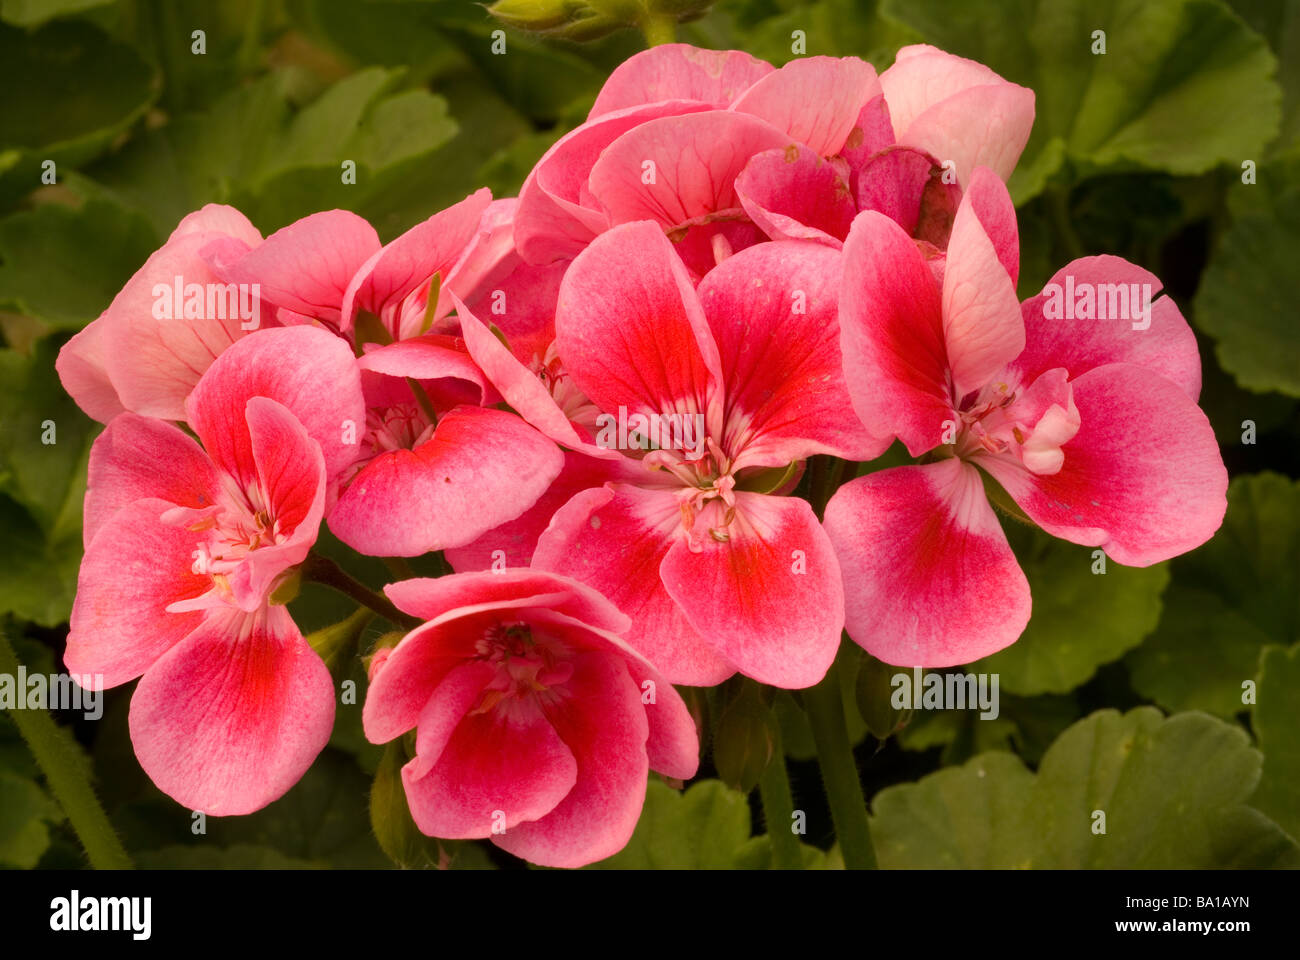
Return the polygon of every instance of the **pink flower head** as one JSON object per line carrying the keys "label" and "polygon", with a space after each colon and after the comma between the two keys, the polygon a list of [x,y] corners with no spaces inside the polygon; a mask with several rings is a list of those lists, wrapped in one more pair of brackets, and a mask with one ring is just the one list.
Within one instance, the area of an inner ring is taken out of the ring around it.
{"label": "pink flower head", "polygon": [[531,564],[580,579],[599,590],[634,619],[628,641],[677,683],[713,685],[738,670],[779,687],[803,687],[819,681],[835,655],[842,626],[840,578],[830,546],[806,501],[783,496],[797,479],[802,459],[819,452],[866,460],[883,448],[852,415],[842,377],[835,312],[841,255],[820,244],[792,242],[761,244],[730,257],[707,275],[697,291],[657,223],[641,222],[616,227],[595,240],[570,266],[561,286],[553,361],[539,375],[516,360],[466,309],[460,315],[468,349],[510,404],[543,432],[574,452],[556,486],[566,498],[538,540]]}
{"label": "pink flower head", "polygon": [[806,57],[778,69],[739,51],[714,51],[668,43],[636,55],[612,72],[585,123],[559,140],[538,163],[521,189],[515,239],[522,257],[535,265],[573,257],[598,234],[624,223],[650,219],[679,243],[678,251],[697,276],[707,272],[719,258],[762,239],[736,193],[736,179],[751,158],[766,151],[805,150],[817,158],[837,155],[850,138],[863,107],[880,93],[880,83],[871,64],[857,58]]}
{"label": "pink flower head", "polygon": [[217,815],[250,813],[280,796],[296,782],[328,740],[333,720],[333,686],[325,666],[272,595],[306,557],[314,541],[334,482],[356,453],[342,438],[347,421],[359,421],[365,413],[355,364],[345,342],[320,329],[282,327],[241,339],[216,358],[185,403],[198,443],[170,423],[126,413],[113,419],[92,447],[85,507],[85,546],[64,662],[73,674],[101,674],[106,688],[141,678],[132,698],[129,727],[139,762],[160,789],[190,808]]}
{"label": "pink flower head", "polygon": [[569,578],[546,572],[520,570],[409,580],[388,586],[385,592],[400,609],[427,622],[407,635],[382,661],[376,658],[363,711],[364,733],[374,743],[384,743],[416,728],[415,755],[401,770],[411,815],[424,834],[445,838],[487,838],[513,854],[549,867],[577,867],[617,853],[630,838],[643,804],[649,768],[683,780],[696,774],[699,742],[693,720],[674,688],[620,638],[630,621],[596,591]]}
{"label": "pink flower head", "polygon": [[[210,204],[184,218],[166,241],[129,280],[102,315],[70,339],[61,350],[55,366],[66,390],[89,416],[104,423],[123,411],[172,420],[184,419],[184,402],[201,375],[227,346],[256,329],[277,325],[273,316],[265,316],[250,290],[228,289],[219,260],[233,248],[246,251],[261,244],[261,234],[239,211],[227,206]],[[239,307],[249,307],[250,318],[241,317]]]}
{"label": "pink flower head", "polygon": [[[1017,304],[1014,217],[1002,182],[993,171],[978,168],[956,214],[943,277],[938,281],[917,245],[894,221],[874,211],[859,215],[846,242],[840,317],[845,370],[853,406],[867,425],[896,434],[911,454],[935,461],[873,473],[841,487],[827,506],[825,524],[844,570],[847,630],[872,655],[897,665],[945,666],[973,661],[1013,643],[1029,620],[1029,587],[985,494],[981,470],[1002,486],[1028,518],[1054,536],[1102,549],[1119,563],[1144,567],[1192,549],[1213,535],[1225,515],[1227,476],[1210,425],[1197,405],[1201,372],[1195,338],[1172,299],[1150,299],[1161,287],[1155,276],[1117,257],[1089,257],[1068,264],[1039,296]],[[1012,247],[999,247],[992,237],[1005,234],[1009,217]],[[1058,295],[1066,290],[1072,299],[1063,310]],[[990,210],[999,230],[988,230]]]}
{"label": "pink flower head", "polygon": [[839,248],[857,212],[876,210],[895,220],[907,234],[923,241],[929,259],[941,258],[962,193],[977,166],[991,167],[1004,181],[1009,177],[1027,141],[1034,117],[1034,91],[1005,81],[987,67],[925,45],[902,47],[894,64],[880,78],[881,93],[865,105],[839,154],[828,159],[803,146],[764,152],[753,157],[736,180],[736,192],[747,214],[770,238],[813,238]]}

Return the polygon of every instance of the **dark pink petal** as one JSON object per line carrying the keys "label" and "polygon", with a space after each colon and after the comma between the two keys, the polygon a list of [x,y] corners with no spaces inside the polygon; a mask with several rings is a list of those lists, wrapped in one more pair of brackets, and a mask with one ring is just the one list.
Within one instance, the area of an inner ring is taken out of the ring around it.
{"label": "dark pink petal", "polygon": [[499,847],[534,863],[556,867],[578,867],[612,855],[627,844],[644,803],[648,764],[645,746],[649,732],[646,710],[620,656],[584,652],[575,658],[574,672],[567,685],[569,696],[546,710],[552,725],[577,761],[577,779],[568,794],[545,816],[491,838]]}
{"label": "dark pink petal", "polygon": [[682,537],[680,508],[674,494],[618,484],[579,493],[556,513],[548,529],[542,534],[533,558],[533,569],[549,570],[571,576],[595,588],[634,621],[626,637],[629,645],[650,660],[670,682],[701,686],[717,685],[736,671],[690,623],[665,588],[660,576],[660,567],[673,544]]}
{"label": "dark pink petal", "polygon": [[356,214],[342,210],[330,210],[305,217],[277,231],[230,268],[230,277],[239,282],[260,284],[263,299],[290,311],[338,325],[345,294],[354,275],[380,248],[378,237],[371,225]]}
{"label": "dark pink petal", "polygon": [[954,417],[948,389],[940,294],[928,265],[915,244],[892,219],[870,210],[858,215],[845,245],[839,319],[846,380],[854,408],[869,431],[877,435],[896,434],[915,457],[940,444],[944,421]]}
{"label": "dark pink petal", "polygon": [[793,145],[781,150],[764,151],[752,158],[736,181],[736,193],[747,214],[772,239],[817,239],[838,247],[847,234],[856,211],[852,192],[836,167],[806,146]]}
{"label": "dark pink petal", "polygon": [[[820,681],[834,658],[843,626],[842,607],[843,593],[838,566],[830,543],[806,500],[741,492],[736,494],[735,519],[718,534],[700,537],[697,550],[692,550],[685,539],[678,539],[668,551],[660,570],[664,586],[694,627],[745,675],[782,688],[804,688]],[[708,524],[711,511],[706,509],[699,522]]]}
{"label": "dark pink petal", "polygon": [[839,489],[827,505],[824,524],[838,557],[844,580],[846,623],[849,636],[875,657],[893,665],[941,667],[969,663],[1015,642],[1028,622],[1031,604],[1028,583],[986,498],[978,470],[955,458],[926,465],[891,468],[854,480]]}
{"label": "dark pink petal", "polygon": [[432,438],[415,449],[387,451],[376,456],[354,478],[329,515],[329,528],[343,541],[362,553],[377,556],[411,556],[469,543],[497,525],[518,517],[537,500],[559,473],[564,459],[555,445],[514,414],[493,409],[460,406],[441,418]]}
{"label": "dark pink petal", "polygon": [[877,153],[895,143],[888,105],[882,93],[872,98],[863,107],[839,154],[848,165],[850,184],[856,179],[857,172]]}
{"label": "dark pink petal", "polygon": [[491,201],[491,192],[484,187],[456,204],[433,215],[369,256],[347,281],[341,301],[341,330],[351,329],[358,311],[363,310],[383,318],[395,335],[408,336],[406,330],[394,328],[389,315],[403,300],[422,286],[426,287],[436,272],[444,282],[477,233],[481,217]]}
{"label": "dark pink petal", "polygon": [[[522,186],[515,216],[514,238],[519,255],[527,262],[539,265],[573,257],[611,223],[605,211],[583,203],[583,195],[593,166],[604,151],[619,137],[650,119],[708,110],[707,104],[685,100],[670,100],[612,111],[590,120],[558,140],[538,162]],[[638,162],[636,176],[641,175]]]}
{"label": "dark pink petal", "polygon": [[619,472],[606,461],[595,459],[582,453],[564,450],[564,464],[558,476],[532,506],[517,518],[493,528],[471,543],[444,551],[448,561],[457,572],[486,570],[501,562],[508,568],[529,567],[538,539],[549,524],[553,515],[576,494],[584,490],[601,487],[606,481],[614,479]]}
{"label": "dark pink petal", "polygon": [[125,409],[109,377],[104,341],[104,321],[100,318],[92,322],[76,334],[63,345],[56,360],[56,371],[65,389],[84,412],[93,419],[106,423]]}
{"label": "dark pink petal", "polygon": [[719,383],[717,349],[688,276],[666,237],[653,224],[641,222],[612,229],[596,240],[573,262],[563,281],[556,316],[557,344],[567,372],[581,391],[603,411],[617,412],[621,404],[631,413],[667,413],[681,410],[706,411],[711,384]]}
{"label": "dark pink petal", "polygon": [[[1162,286],[1156,275],[1114,255],[1079,258],[1060,270],[1052,279],[1060,294],[1051,319],[1047,315],[1050,295],[1042,293],[1022,303],[1022,314],[1026,329],[1026,348],[1012,363],[1028,383],[1046,370],[1063,365],[1073,378],[1107,363],[1130,363],[1143,366],[1180,386],[1192,400],[1198,399],[1201,383],[1201,364],[1195,336],[1171,297],[1156,297]],[[1087,286],[1095,299],[1105,303],[1104,313],[1093,312],[1085,318],[1066,306],[1066,293],[1073,291],[1075,304]],[[1149,323],[1133,309],[1134,293],[1140,301],[1145,289],[1152,299]],[[1129,310],[1121,310],[1121,295]]]}
{"label": "dark pink petal", "polygon": [[[943,325],[954,395],[959,398],[985,385],[1024,349],[1025,327],[1016,297],[1014,283],[984,227],[973,203],[974,191],[967,191],[958,209],[948,246],[942,293]],[[978,186],[997,189],[977,175]],[[990,180],[996,180],[986,169],[982,174]]]}
{"label": "dark pink petal", "polygon": [[212,579],[192,572],[200,537],[190,530],[161,523],[160,516],[174,505],[159,499],[139,499],[124,506],[101,523],[82,560],[64,660],[70,673],[103,674],[106,689],[134,679],[202,622],[202,613],[169,613],[166,608],[174,602],[191,599],[208,591]]}
{"label": "dark pink petal", "polygon": [[356,360],[345,341],[319,328],[301,326],[261,331],[224,353],[202,378],[186,402],[187,418],[213,460],[246,485],[257,477],[249,443],[245,408],[250,397],[264,396],[282,403],[303,424],[311,438],[320,444],[329,476],[333,479],[358,458],[358,442],[365,429],[365,407]]}
{"label": "dark pink petal", "polygon": [[697,291],[719,350],[726,391],[726,432],[723,447],[739,456],[735,466],[783,466],[817,453],[827,453],[853,460],[867,460],[879,455],[889,443],[871,437],[853,411],[844,379],[837,315],[841,268],[841,255],[825,245],[786,241],[756,245],[724,261],[703,280]]}
{"label": "dark pink petal", "polygon": [[300,779],[330,738],[334,715],[334,688],[328,669],[303,638],[284,607],[271,606],[254,615],[215,609],[187,638],[175,646],[145,673],[131,700],[130,735],[141,766],[160,789],[186,807],[216,816],[248,814],[279,798]]}
{"label": "dark pink petal", "polygon": [[1147,566],[1186,552],[1206,541],[1220,527],[1226,506],[1227,474],[1208,419],[1181,387],[1143,367],[1120,363],[1095,367],[1070,382],[1081,423],[1077,434],[1063,446],[1064,466],[1052,476],[1037,476],[1002,458],[980,457],[978,462],[988,470],[1035,522],[1052,535],[1088,546],[1101,546],[1115,561],[1132,566]]}
{"label": "dark pink petal", "polygon": [[618,66],[605,82],[588,116],[589,120],[613,111],[666,100],[698,101],[716,107],[727,107],[750,86],[775,70],[771,65],[742,51],[715,51],[684,44],[663,44],[634,55]]}
{"label": "dark pink petal", "polygon": [[[418,755],[403,768],[402,777],[413,820],[424,834],[447,838],[480,838],[493,836],[494,827],[510,832],[524,821],[545,817],[572,789],[579,776],[576,758],[541,711],[520,710],[507,715],[501,710],[466,713],[441,744],[441,731],[455,719],[447,715],[466,700],[464,686],[476,684],[480,674],[471,667],[463,667],[447,675],[420,716],[421,728],[427,722],[441,729],[424,737],[427,751],[439,747],[436,763]],[[446,704],[442,703],[443,686],[450,684]]]}
{"label": "dark pink petal", "polygon": [[220,491],[220,481],[215,467],[197,443],[181,430],[166,422],[126,413],[114,418],[94,442],[89,459],[87,486],[84,508],[83,540],[87,548],[101,526],[119,509],[137,500],[152,498],[163,500],[172,505],[201,509],[215,504]]}
{"label": "dark pink petal", "polygon": [[762,78],[738,97],[732,106],[733,110],[758,116],[823,157],[837,154],[844,145],[864,106],[882,91],[872,64],[855,57],[840,58],[813,56],[794,59],[778,70]]}
{"label": "dark pink petal", "polygon": [[908,147],[890,147],[880,152],[864,163],[859,173],[856,185],[857,202],[860,209],[878,211],[893,220],[910,236],[916,235],[921,209],[923,193],[931,181],[934,162],[928,154]]}
{"label": "dark pink petal", "polygon": [[510,352],[523,363],[543,358],[554,339],[554,314],[561,282],[568,265],[567,261],[541,266],[530,265],[514,254],[510,254],[513,268],[509,274],[493,283],[479,289],[474,297],[465,301],[465,306],[477,316],[485,317],[506,335]]}
{"label": "dark pink petal", "polygon": [[751,114],[726,111],[712,111],[647,120],[619,137],[605,149],[590,170],[590,193],[607,209],[611,225],[651,219],[667,231],[711,215],[730,211],[734,217],[741,210],[733,183],[751,157],[760,152],[791,145],[790,136]]}

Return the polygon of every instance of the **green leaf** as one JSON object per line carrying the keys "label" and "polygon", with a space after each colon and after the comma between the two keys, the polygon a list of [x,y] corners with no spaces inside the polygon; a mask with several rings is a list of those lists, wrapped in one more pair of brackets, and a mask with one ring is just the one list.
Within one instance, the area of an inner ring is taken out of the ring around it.
{"label": "green leaf", "polygon": [[1240,727],[1195,712],[1165,719],[1155,708],[1142,707],[1125,714],[1103,709],[1067,729],[1045,754],[1036,775],[1017,758],[1005,753],[983,753],[961,767],[945,769],[915,783],[885,789],[874,799],[873,833],[882,866],[918,868],[1009,868],[1205,869],[1219,866],[1300,866],[1300,849],[1268,817],[1243,805],[1259,780],[1261,757]]}
{"label": "green leaf", "polygon": [[114,40],[89,22],[73,20],[53,22],[31,33],[0,23],[0,88],[6,92],[0,99],[0,197],[14,199],[41,186],[42,161],[53,160],[58,169],[82,165],[105,151],[114,140],[146,112],[158,93],[153,71],[131,47]]}
{"label": "green leaf", "polygon": [[0,810],[5,811],[0,821],[0,865],[23,868],[33,868],[50,844],[49,824],[60,822],[63,818],[60,808],[37,783],[6,769],[0,769]]}
{"label": "green leaf", "polygon": [[[733,863],[734,868],[740,870],[772,870],[772,859],[771,838],[767,833],[753,838],[743,845],[737,853]],[[837,848],[828,852],[811,845],[800,843],[803,870],[815,870],[844,869],[843,859]]]}
{"label": "green leaf", "polygon": [[74,598],[82,551],[80,531],[70,532],[65,538],[50,540],[35,519],[21,506],[7,496],[0,495],[0,612],[10,612],[43,626],[52,627],[68,620]]}
{"label": "green leaf", "polygon": [[89,447],[97,428],[64,391],[53,368],[58,346],[51,337],[39,342],[30,357],[11,350],[0,350],[0,380],[6,387],[0,394],[0,490],[28,509],[53,542],[61,542],[79,537]]}
{"label": "green leaf", "polygon": [[1172,561],[1174,583],[1166,594],[1165,612],[1155,633],[1127,658],[1134,689],[1170,710],[1201,709],[1227,718],[1243,711],[1243,682],[1255,679],[1260,651],[1269,643],[1289,646],[1300,638],[1300,483],[1275,474],[1265,473],[1235,477],[1228,490],[1228,508],[1223,527],[1205,546]]}
{"label": "green leaf", "polygon": [[1034,613],[1021,637],[1014,644],[972,665],[972,671],[1000,674],[1001,690],[1015,694],[1066,693],[1092,678],[1098,667],[1121,657],[1154,630],[1160,617],[1161,595],[1170,579],[1166,564],[1143,568],[1126,567],[1109,560],[1103,574],[1094,574],[1093,551],[1020,525],[1008,532],[1030,585]]}
{"label": "green leaf", "polygon": [[318,861],[302,860],[286,856],[273,848],[249,844],[236,844],[225,848],[207,844],[175,845],[136,854],[137,867],[144,869],[246,870],[258,869],[269,870],[320,869],[329,865]]}
{"label": "green leaf", "polygon": [[1294,305],[1297,293],[1294,271],[1294,251],[1300,243],[1300,189],[1293,178],[1300,168],[1295,158],[1259,164],[1256,184],[1233,183],[1229,199],[1237,216],[1221,237],[1196,293],[1192,318],[1196,326],[1216,339],[1216,358],[1243,388],[1257,392],[1274,391],[1300,397],[1300,372],[1295,339]]}
{"label": "green leaf", "polygon": [[79,329],[102,313],[131,276],[158,246],[158,236],[146,218],[117,204],[92,200],[79,208],[47,203],[32,210],[17,212],[0,221],[0,305],[40,320],[57,329]]}
{"label": "green leaf", "polygon": [[[1264,41],[1219,0],[1029,0],[1016,4],[974,5],[965,0],[885,0],[884,12],[916,29],[929,42],[949,52],[983,62],[1006,78],[1036,91],[1035,128],[1009,187],[1018,204],[1028,199],[1067,161],[1085,175],[1101,169],[1147,167],[1182,175],[1202,173],[1218,165],[1258,156],[1278,131],[1281,94],[1273,78],[1278,62]],[[1094,30],[1105,30],[1106,54],[1092,54]]]}
{"label": "green leaf", "polygon": [[1273,819],[1294,838],[1300,839],[1300,742],[1296,739],[1300,726],[1300,643],[1290,648],[1270,647],[1262,653],[1252,724],[1264,755],[1263,774],[1251,804]]}
{"label": "green leaf", "polygon": [[115,2],[115,0],[0,0],[0,20],[19,26],[28,27],[35,26],[54,18],[82,12],[97,7]]}
{"label": "green leaf", "polygon": [[945,766],[963,763],[975,754],[992,750],[1012,751],[1030,763],[1037,763],[1056,737],[1080,716],[1077,700],[1072,695],[1046,695],[1023,697],[999,693],[999,717],[983,719],[979,710],[917,710],[898,735],[900,744],[906,750],[921,751],[943,746],[940,762]]}
{"label": "green leaf", "polygon": [[633,835],[624,849],[614,856],[590,865],[589,869],[731,869],[739,851],[750,838],[750,812],[745,796],[716,780],[700,780],[684,792],[675,791],[658,779],[650,778],[645,805]]}

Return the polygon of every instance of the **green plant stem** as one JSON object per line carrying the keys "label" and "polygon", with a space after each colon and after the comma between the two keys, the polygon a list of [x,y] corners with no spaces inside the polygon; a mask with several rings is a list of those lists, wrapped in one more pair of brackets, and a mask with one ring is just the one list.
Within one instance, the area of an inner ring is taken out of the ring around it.
{"label": "green plant stem", "polygon": [[800,842],[791,828],[793,819],[793,799],[780,731],[778,726],[774,734],[773,746],[774,754],[759,782],[760,795],[768,834],[771,842],[772,863],[773,869],[803,869],[803,863]]}
{"label": "green plant stem", "polygon": [[802,692],[803,703],[811,726],[836,833],[847,869],[875,869],[877,865],[868,822],[865,800],[854,755],[848,733],[836,668],[834,664],[821,683]]}
{"label": "green plant stem", "polygon": [[372,591],[349,575],[332,560],[319,554],[310,554],[303,565],[303,575],[307,580],[325,585],[345,595],[380,615],[402,629],[410,630],[421,625],[421,621],[402,612],[383,596]]}
{"label": "green plant stem", "polygon": [[1066,248],[1067,257],[1072,260],[1085,256],[1085,249],[1073,225],[1070,210],[1068,187],[1056,187],[1047,191],[1047,203],[1053,224]]}
{"label": "green plant stem", "polygon": [[647,16],[640,24],[640,28],[646,39],[649,46],[653,46],[676,42],[676,27],[675,20],[670,17]]}
{"label": "green plant stem", "polygon": [[[97,869],[131,869],[133,865],[96,795],[90,781],[90,772],[84,758],[70,733],[56,723],[47,710],[14,709],[9,713],[45,777],[47,784],[75,831],[92,866]],[[0,628],[0,672],[16,677],[19,662],[6,632]]]}

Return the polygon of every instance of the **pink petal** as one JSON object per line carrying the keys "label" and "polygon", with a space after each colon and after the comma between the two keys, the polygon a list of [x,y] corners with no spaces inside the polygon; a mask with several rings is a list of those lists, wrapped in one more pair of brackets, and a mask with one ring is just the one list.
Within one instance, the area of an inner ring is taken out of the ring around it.
{"label": "pink petal", "polygon": [[[973,191],[967,191],[958,210],[948,247],[942,294],[944,334],[955,396],[960,397],[985,385],[1024,349],[1026,334],[1013,283],[973,205]],[[981,190],[995,178],[987,170],[977,173],[975,180]]]}
{"label": "pink petal", "polygon": [[202,613],[169,613],[166,608],[174,602],[191,599],[208,591],[212,580],[191,570],[200,538],[190,530],[161,523],[160,516],[174,505],[160,499],[140,499],[125,505],[100,524],[82,559],[64,661],[70,673],[103,674],[105,689],[139,677],[159,657],[199,625]]}
{"label": "pink petal", "polygon": [[838,153],[848,137],[865,105],[881,93],[881,86],[870,63],[855,57],[838,58],[814,56],[798,58],[759,80],[737,98],[732,106],[733,110],[758,116],[823,157]]}
{"label": "pink petal", "polygon": [[819,239],[837,248],[847,234],[856,211],[853,196],[847,184],[834,166],[805,145],[793,145],[782,150],[765,151],[753,157],[736,180],[736,193],[746,213],[772,239]]}
{"label": "pink petal", "polygon": [[478,291],[477,295],[465,301],[466,307],[477,315],[485,317],[504,333],[514,356],[524,362],[543,357],[555,337],[554,326],[555,308],[562,279],[568,267],[567,261],[541,266],[532,266],[512,253],[513,270],[504,277]]}
{"label": "pink petal", "polygon": [[682,410],[705,412],[711,383],[719,383],[717,350],[689,278],[666,237],[651,224],[640,222],[612,229],[593,242],[572,264],[563,281],[556,316],[557,344],[567,372],[581,391],[602,410],[614,412],[625,405],[629,413],[666,413]]}
{"label": "pink petal", "polygon": [[345,210],[330,210],[305,217],[277,231],[230,268],[230,277],[238,282],[260,284],[262,297],[276,306],[339,326],[344,296],[354,275],[380,247],[377,233],[363,218]]}
{"label": "pink petal", "polygon": [[644,801],[648,764],[645,746],[649,731],[645,708],[621,658],[589,652],[575,657],[575,670],[567,686],[571,696],[546,710],[552,723],[577,762],[577,782],[555,808],[536,822],[523,823],[492,840],[500,847],[531,862],[554,867],[577,867],[611,855],[625,846],[634,829]]}
{"label": "pink petal", "polygon": [[104,325],[102,318],[93,321],[67,341],[60,350],[55,366],[64,388],[84,412],[93,419],[106,423],[125,409],[108,375],[104,339]]}
{"label": "pink petal", "polygon": [[941,667],[969,663],[1015,642],[1028,622],[1031,604],[1028,583],[985,496],[978,470],[954,458],[933,464],[886,469],[855,480],[839,489],[827,505],[824,524],[843,571],[848,636],[877,658],[894,665]]}
{"label": "pink petal", "polygon": [[432,438],[414,450],[395,450],[378,454],[351,482],[329,515],[329,526],[336,536],[360,552],[375,556],[411,556],[469,543],[497,525],[518,517],[537,500],[559,473],[564,459],[556,446],[514,414],[498,410],[461,406],[442,417]]}
{"label": "pink petal", "polygon": [[[501,710],[464,714],[444,741],[444,730],[455,721],[449,714],[468,700],[466,688],[478,683],[482,673],[469,666],[452,671],[435,691],[420,718],[425,750],[437,750],[436,762],[418,755],[403,768],[402,777],[412,816],[422,833],[447,838],[480,838],[493,836],[494,827],[512,830],[523,822],[546,816],[570,792],[578,778],[578,763],[548,719],[539,711],[532,715],[520,711],[506,717]],[[424,735],[426,722],[435,729]]]}
{"label": "pink petal", "polygon": [[500,561],[508,568],[528,567],[540,537],[556,512],[575,495],[584,490],[601,487],[607,481],[615,478],[618,472],[605,461],[595,459],[582,453],[564,451],[564,464],[559,475],[531,507],[514,520],[498,525],[465,546],[447,549],[445,553],[448,561],[457,572],[487,570]]}
{"label": "pink petal", "polygon": [[870,99],[863,107],[838,156],[848,164],[851,182],[856,178],[856,174],[871,157],[895,143],[889,109],[884,97],[882,93]]}
{"label": "pink petal", "polygon": [[592,167],[589,180],[591,194],[607,209],[611,225],[651,219],[668,231],[710,215],[741,210],[733,183],[751,157],[763,151],[789,146],[792,138],[764,121],[746,113],[711,111],[648,120],[625,133],[607,147]]}
{"label": "pink petal", "polygon": [[634,622],[626,637],[628,644],[654,664],[670,682],[699,686],[714,686],[736,671],[688,621],[684,613],[668,593],[660,577],[660,567],[673,544],[682,536],[680,508],[671,492],[643,490],[626,484],[581,492],[558,511],[539,540],[532,569],[549,570],[575,578],[598,590]]}
{"label": "pink petal", "polygon": [[1032,90],[1008,83],[966,89],[934,105],[913,121],[898,138],[898,143],[920,148],[945,161],[952,161],[959,183],[966,186],[972,170],[981,166],[988,167],[1004,181],[1010,177],[1027,142],[1034,118],[1035,98]]}
{"label": "pink petal", "polygon": [[718,347],[727,390],[725,450],[741,452],[735,466],[783,466],[817,453],[827,453],[853,460],[867,460],[879,455],[889,443],[872,438],[854,413],[844,379],[837,314],[841,271],[840,254],[824,245],[790,242],[761,243],[727,259],[704,278],[697,291]]}
{"label": "pink petal", "polygon": [[87,489],[84,508],[83,541],[88,548],[98,530],[121,508],[135,501],[148,498],[164,500],[173,505],[201,508],[215,504],[220,490],[218,474],[211,461],[194,440],[170,423],[126,413],[114,418],[94,442],[89,459]]}
{"label": "pink petal", "polygon": [[184,217],[170,235],[169,240],[191,233],[216,233],[228,236],[250,248],[257,246],[262,242],[261,234],[245,215],[232,206],[210,203]]}
{"label": "pink petal", "polygon": [[213,610],[204,622],[145,673],[131,700],[130,733],[140,764],[160,789],[186,807],[217,816],[248,814],[279,798],[300,779],[330,738],[334,715],[334,687],[323,661],[308,645],[283,607],[269,607],[255,615]]}
{"label": "pink petal", "polygon": [[[491,190],[482,188],[456,204],[435,214],[372,254],[350,277],[341,300],[341,330],[351,330],[358,310],[363,310],[386,319],[388,311],[422,286],[427,286],[436,272],[444,282],[478,231],[480,218],[491,201]],[[407,336],[407,332],[390,326],[396,336]]]}
{"label": "pink petal", "polygon": [[490,393],[486,378],[465,348],[463,340],[443,334],[427,334],[420,337],[395,342],[369,351],[358,360],[358,368],[394,378],[409,378],[425,381],[451,379],[460,381],[472,388],[471,392],[479,402]]}
{"label": "pink petal", "polygon": [[[1143,366],[1180,386],[1194,402],[1198,398],[1201,385],[1201,364],[1195,336],[1170,296],[1155,298],[1163,286],[1155,275],[1114,255],[1079,258],[1060,270],[1049,282],[1058,286],[1061,312],[1050,319],[1045,314],[1049,297],[1041,293],[1021,304],[1027,342],[1025,350],[1013,363],[1028,383],[1046,370],[1063,365],[1074,378],[1097,366],[1113,363],[1130,363]],[[1076,304],[1086,285],[1105,305],[1103,318],[1077,316],[1074,310],[1066,311],[1066,292],[1073,288]],[[1149,328],[1140,329],[1146,321],[1132,309],[1133,285],[1149,289],[1152,299]],[[1120,316],[1118,285],[1128,285],[1129,317]],[[1110,306],[1113,293],[1116,309]]]}
{"label": "pink petal", "polygon": [[940,444],[944,421],[954,417],[948,393],[946,351],[944,346],[940,295],[929,267],[914,243],[892,219],[870,210],[858,215],[845,245],[839,319],[847,385],[854,408],[871,434],[896,434],[915,457]]}
{"label": "pink petal", "polygon": [[[743,492],[736,494],[735,518],[725,529],[727,540],[720,542],[712,536],[701,537],[699,550],[694,552],[683,538],[675,541],[659,569],[668,594],[681,606],[691,624],[742,672],[764,683],[786,688],[804,688],[820,681],[834,659],[843,625],[842,608],[843,592],[836,558],[807,501]],[[699,522],[707,522],[708,510]]]}
{"label": "pink petal", "polygon": [[1211,427],[1205,415],[1178,385],[1142,367],[1122,362],[1095,367],[1070,382],[1081,423],[1077,434],[1064,445],[1064,466],[1051,476],[1036,476],[1002,458],[983,457],[979,460],[1035,522],[1052,535],[1088,546],[1100,546],[1117,562],[1133,566],[1148,566],[1200,546],[1220,527],[1226,506],[1227,474]]}
{"label": "pink petal", "polygon": [[698,101],[719,108],[729,106],[741,93],[774,70],[773,66],[742,51],[713,51],[685,44],[663,44],[633,55],[614,70],[604,84],[588,116],[588,120],[616,110],[668,100]]}
{"label": "pink petal", "polygon": [[932,106],[968,88],[1007,82],[991,69],[975,61],[955,56],[928,45],[917,44],[904,47],[898,51],[895,62],[879,78],[896,134],[900,138],[915,120]]}
{"label": "pink petal", "polygon": [[264,396],[282,403],[302,423],[311,438],[321,445],[328,475],[333,479],[358,457],[358,441],[365,429],[365,408],[356,361],[345,340],[314,326],[262,330],[257,337],[248,337],[227,352],[207,371],[186,402],[187,418],[211,457],[245,485],[255,479],[257,473],[249,444],[245,407],[251,397]]}
{"label": "pink petal", "polygon": [[621,136],[650,119],[708,110],[708,104],[683,100],[672,100],[612,111],[590,120],[558,140],[537,163],[521,188],[515,219],[514,237],[518,252],[525,261],[539,265],[573,257],[611,223],[604,211],[582,203],[583,193],[593,166],[604,151]]}

